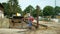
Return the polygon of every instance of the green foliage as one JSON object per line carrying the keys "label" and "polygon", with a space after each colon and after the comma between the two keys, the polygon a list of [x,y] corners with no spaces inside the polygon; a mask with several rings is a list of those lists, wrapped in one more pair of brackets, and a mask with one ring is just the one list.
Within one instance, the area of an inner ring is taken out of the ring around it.
{"label": "green foliage", "polygon": [[[22,11],[19,5],[18,6],[18,1],[16,0],[9,0],[11,1],[7,2],[11,4],[11,8],[10,8],[14,14],[15,13],[20,13]],[[13,9],[14,10],[12,10],[12,9]]]}
{"label": "green foliage", "polygon": [[[29,5],[28,8],[27,6],[23,12],[22,10],[18,4],[18,0],[9,0],[8,3],[2,3],[2,4],[4,7],[4,15],[9,17],[18,12],[18,13],[22,13],[20,14],[25,15],[26,13],[30,13],[32,16],[37,17],[37,14],[40,14],[38,15],[41,16],[43,15],[44,16],[49,16],[58,15],[59,12],[60,14],[60,7],[56,6],[54,9],[52,6],[47,6],[43,8],[45,9],[41,10],[39,6],[37,8],[36,6],[36,10],[33,6]],[[36,12],[38,11],[38,13]],[[43,11],[43,12],[42,13],[42,11]]]}
{"label": "green foliage", "polygon": [[40,7],[36,8],[32,13],[32,15],[35,17],[37,17],[37,10],[40,17],[41,15],[42,17],[42,13]]}
{"label": "green foliage", "polygon": [[55,13],[57,16],[60,12],[60,7],[58,6],[56,6],[55,9]]}
{"label": "green foliage", "polygon": [[51,6],[47,6],[45,7],[44,7],[43,11],[43,15],[46,16],[50,16],[54,14],[54,10],[53,12],[54,8]]}
{"label": "green foliage", "polygon": [[32,16],[37,17],[37,13],[36,9],[32,12]]}
{"label": "green foliage", "polygon": [[26,13],[30,13],[34,10],[33,6],[30,5],[27,7],[26,8],[24,11]]}
{"label": "green foliage", "polygon": [[2,4],[4,7],[4,15],[6,15],[8,17],[12,16],[14,14],[18,13],[22,13],[22,10],[18,4],[18,1],[16,0],[9,0],[8,3],[2,3]]}
{"label": "green foliage", "polygon": [[2,4],[4,7],[4,15],[9,15],[10,14],[9,10],[9,6],[8,3],[2,3]]}

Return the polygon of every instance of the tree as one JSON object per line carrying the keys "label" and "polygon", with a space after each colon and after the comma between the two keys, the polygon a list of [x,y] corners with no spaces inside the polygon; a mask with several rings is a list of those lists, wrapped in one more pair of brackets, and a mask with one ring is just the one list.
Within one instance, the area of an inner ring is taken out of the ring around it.
{"label": "tree", "polygon": [[[16,0],[10,0],[9,3],[11,4],[11,8],[12,12],[14,13],[18,13],[22,12],[22,11],[19,5],[18,6],[18,1]],[[13,9],[14,10],[12,10],[12,9]]]}
{"label": "tree", "polygon": [[24,11],[26,13],[30,13],[35,9],[30,5],[27,7],[26,8]]}
{"label": "tree", "polygon": [[5,16],[10,14],[9,10],[9,6],[8,3],[2,3],[2,4],[4,8],[4,14]]}
{"label": "tree", "polygon": [[[33,15],[31,16],[37,17],[37,14],[36,9],[31,13]],[[42,16],[42,10],[39,11],[39,16]]]}
{"label": "tree", "polygon": [[60,12],[60,7],[58,6],[56,6],[55,9],[55,15],[58,15]]}
{"label": "tree", "polygon": [[10,17],[11,16],[14,14],[18,13],[22,13],[22,10],[18,4],[18,1],[16,0],[9,0],[8,3],[2,3],[2,4],[4,7],[4,14]]}
{"label": "tree", "polygon": [[47,6],[45,7],[44,7],[43,11],[43,15],[46,16],[50,16],[54,14],[54,10],[53,12],[54,8],[51,6]]}
{"label": "tree", "polygon": [[[35,11],[32,11],[32,15],[35,17],[37,17],[37,9],[37,8],[33,10]],[[38,11],[40,17],[41,15],[42,17],[42,11],[39,6],[39,13]]]}
{"label": "tree", "polygon": [[32,13],[33,18],[34,17],[37,17],[36,8]]}

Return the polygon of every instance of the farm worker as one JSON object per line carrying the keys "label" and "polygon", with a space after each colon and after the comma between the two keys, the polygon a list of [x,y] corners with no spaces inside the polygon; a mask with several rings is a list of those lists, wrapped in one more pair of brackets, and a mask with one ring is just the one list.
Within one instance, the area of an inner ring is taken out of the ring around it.
{"label": "farm worker", "polygon": [[29,25],[28,23],[29,29],[31,29],[32,25],[32,21],[35,19],[31,16],[28,17],[28,21]]}

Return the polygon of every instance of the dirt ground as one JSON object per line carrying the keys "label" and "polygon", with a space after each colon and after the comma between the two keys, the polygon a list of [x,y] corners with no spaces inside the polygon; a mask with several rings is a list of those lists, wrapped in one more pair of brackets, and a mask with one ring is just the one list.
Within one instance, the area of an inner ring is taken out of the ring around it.
{"label": "dirt ground", "polygon": [[[60,23],[40,23],[48,26],[48,27],[46,30],[45,27],[41,27],[40,25],[40,28],[38,30],[34,31],[30,31],[30,34],[60,34]],[[28,33],[29,33],[29,32],[28,31]]]}
{"label": "dirt ground", "polygon": [[60,34],[60,23],[40,23],[48,26],[48,27],[46,30],[45,27],[40,26],[37,30],[33,30],[23,29],[11,29],[7,28],[9,29],[5,28],[0,28],[0,34]]}

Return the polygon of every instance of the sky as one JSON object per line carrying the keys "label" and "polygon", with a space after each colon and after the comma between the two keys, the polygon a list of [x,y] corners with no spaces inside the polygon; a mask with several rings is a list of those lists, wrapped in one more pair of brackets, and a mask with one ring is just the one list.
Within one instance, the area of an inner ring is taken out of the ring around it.
{"label": "sky", "polygon": [[[45,6],[53,6],[54,8],[55,4],[55,0],[18,0],[19,4],[23,11],[27,6],[32,5],[35,9],[38,4],[42,10]],[[60,0],[56,0],[56,5],[59,6],[60,6]],[[4,2],[8,2],[8,0],[0,0],[0,3]]]}

